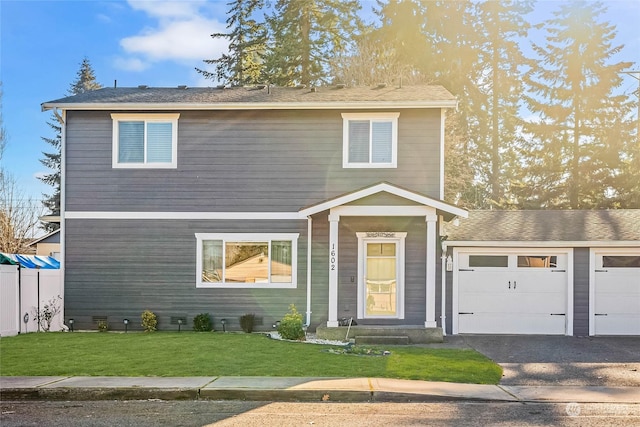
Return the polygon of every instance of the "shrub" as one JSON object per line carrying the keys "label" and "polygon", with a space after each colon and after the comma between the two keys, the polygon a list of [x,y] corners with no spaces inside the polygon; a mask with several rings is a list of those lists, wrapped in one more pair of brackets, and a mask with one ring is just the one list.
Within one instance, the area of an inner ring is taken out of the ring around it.
{"label": "shrub", "polygon": [[193,330],[197,332],[208,332],[212,330],[212,321],[210,315],[207,313],[202,313],[195,316],[193,320]]}
{"label": "shrub", "polygon": [[305,333],[303,327],[302,315],[297,310],[294,304],[289,305],[289,311],[282,319],[277,329],[278,332],[283,339],[305,341]]}
{"label": "shrub", "polygon": [[157,318],[156,314],[149,310],[145,310],[141,316],[141,324],[145,332],[151,332],[156,331],[157,322]]}
{"label": "shrub", "polygon": [[242,330],[246,333],[250,333],[253,331],[255,323],[255,314],[250,313],[252,314],[244,314],[244,315],[240,317],[240,323]]}
{"label": "shrub", "polygon": [[38,311],[37,307],[33,307],[33,313],[36,320],[42,330],[46,332],[50,332],[51,325],[55,316],[61,311],[60,302],[62,299],[59,294],[56,298],[52,298]]}
{"label": "shrub", "polygon": [[109,328],[108,323],[106,320],[99,320],[97,323],[98,331],[101,332],[107,332]]}

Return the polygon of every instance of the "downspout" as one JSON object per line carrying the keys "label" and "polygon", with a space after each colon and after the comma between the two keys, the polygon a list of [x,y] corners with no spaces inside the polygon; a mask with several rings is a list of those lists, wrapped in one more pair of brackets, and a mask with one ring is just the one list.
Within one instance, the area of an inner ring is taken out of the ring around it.
{"label": "downspout", "polygon": [[446,336],[446,273],[446,256],[447,248],[446,243],[442,242],[441,267],[441,324],[443,336]]}
{"label": "downspout", "polygon": [[310,324],[311,320],[311,279],[312,275],[311,272],[312,242],[312,220],[311,216],[308,216],[307,237],[307,301],[306,318],[306,322],[307,328]]}

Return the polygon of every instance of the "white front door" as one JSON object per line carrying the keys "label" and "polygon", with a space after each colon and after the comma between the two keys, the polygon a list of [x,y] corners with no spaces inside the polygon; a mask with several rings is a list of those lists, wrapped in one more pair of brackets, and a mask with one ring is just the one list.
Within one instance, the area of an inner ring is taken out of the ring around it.
{"label": "white front door", "polygon": [[506,252],[458,252],[457,291],[457,309],[454,313],[457,321],[457,333],[524,334],[567,334],[568,305],[568,258],[567,253],[526,249],[518,249]]}
{"label": "white front door", "polygon": [[[385,318],[400,319],[404,318],[404,243],[405,233],[357,233],[359,242],[358,259],[358,318]],[[383,234],[387,237],[380,237]]]}
{"label": "white front door", "polygon": [[591,335],[640,335],[640,250],[636,249],[621,250],[595,250],[594,269],[592,273],[593,301],[591,321],[592,321]]}

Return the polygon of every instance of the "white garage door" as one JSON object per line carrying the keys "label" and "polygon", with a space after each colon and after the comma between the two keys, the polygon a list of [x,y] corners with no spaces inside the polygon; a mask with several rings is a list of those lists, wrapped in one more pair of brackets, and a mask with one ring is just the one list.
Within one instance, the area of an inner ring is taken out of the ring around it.
{"label": "white garage door", "polygon": [[596,335],[640,335],[640,250],[614,251],[595,251],[595,270],[593,274],[594,289],[593,296],[594,302],[592,319],[594,327],[591,332]]}
{"label": "white garage door", "polygon": [[457,317],[458,333],[523,334],[567,334],[568,284],[568,253],[521,249],[506,253],[458,252],[458,292]]}

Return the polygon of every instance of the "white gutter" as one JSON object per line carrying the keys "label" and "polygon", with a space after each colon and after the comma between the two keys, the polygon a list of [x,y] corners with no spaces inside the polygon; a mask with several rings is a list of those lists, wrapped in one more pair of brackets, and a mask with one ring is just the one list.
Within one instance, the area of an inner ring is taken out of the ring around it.
{"label": "white gutter", "polygon": [[140,102],[132,103],[117,102],[95,103],[57,103],[46,102],[40,105],[43,112],[52,109],[97,111],[98,110],[121,111],[142,110],[146,111],[161,110],[182,110],[306,110],[383,109],[441,108],[457,108],[457,100],[440,100],[434,101],[403,102],[399,101],[364,101],[360,102],[354,101],[350,102],[330,101],[310,103],[296,102],[282,102],[260,103],[245,102],[213,103],[181,103],[177,102],[157,103],[144,103]]}
{"label": "white gutter", "polygon": [[312,276],[311,272],[312,242],[312,220],[311,216],[308,217],[307,238],[307,301],[306,318],[306,322],[307,328],[310,324],[311,320],[311,280]]}
{"label": "white gutter", "polygon": [[606,241],[523,241],[462,241],[448,240],[447,245],[454,247],[497,247],[501,248],[518,247],[526,247],[561,248],[584,247],[640,247],[640,241],[614,241],[610,240]]}

